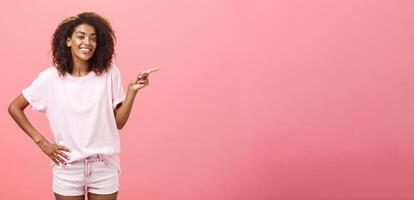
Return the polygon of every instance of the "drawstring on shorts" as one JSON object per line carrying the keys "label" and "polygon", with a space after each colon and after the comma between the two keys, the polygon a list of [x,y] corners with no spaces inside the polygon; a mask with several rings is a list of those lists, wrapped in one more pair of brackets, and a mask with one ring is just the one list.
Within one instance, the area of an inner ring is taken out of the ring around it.
{"label": "drawstring on shorts", "polygon": [[104,160],[102,155],[98,154],[96,155],[90,156],[84,159],[85,168],[84,173],[84,182],[86,186],[86,180],[91,174],[91,166],[92,162],[98,161],[103,162]]}

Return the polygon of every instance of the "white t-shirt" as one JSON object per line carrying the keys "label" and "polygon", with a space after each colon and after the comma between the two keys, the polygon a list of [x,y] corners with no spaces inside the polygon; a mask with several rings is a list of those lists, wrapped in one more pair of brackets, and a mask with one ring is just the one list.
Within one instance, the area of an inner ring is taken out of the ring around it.
{"label": "white t-shirt", "polygon": [[92,71],[86,75],[79,77],[72,76],[68,73],[63,77],[59,76],[56,67],[50,67],[41,72],[28,88],[23,89],[22,93],[32,107],[32,110],[39,111],[46,114],[56,143],[67,147],[73,151],[65,154],[70,156],[68,163],[82,159],[94,154],[117,155],[120,151],[120,140],[114,114],[114,110],[117,105],[125,100],[125,94],[122,85],[120,70],[113,64],[109,69],[100,76],[98,76]]}

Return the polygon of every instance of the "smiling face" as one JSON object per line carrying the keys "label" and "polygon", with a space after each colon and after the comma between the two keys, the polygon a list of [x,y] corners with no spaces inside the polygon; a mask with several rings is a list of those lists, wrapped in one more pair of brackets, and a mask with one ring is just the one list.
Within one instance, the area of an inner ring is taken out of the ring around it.
{"label": "smiling face", "polygon": [[73,33],[70,37],[68,37],[66,41],[66,45],[71,48],[72,59],[73,59],[76,64],[76,61],[81,61],[85,62],[89,60],[93,55],[97,46],[97,36],[94,27],[87,24],[79,24],[75,29]]}

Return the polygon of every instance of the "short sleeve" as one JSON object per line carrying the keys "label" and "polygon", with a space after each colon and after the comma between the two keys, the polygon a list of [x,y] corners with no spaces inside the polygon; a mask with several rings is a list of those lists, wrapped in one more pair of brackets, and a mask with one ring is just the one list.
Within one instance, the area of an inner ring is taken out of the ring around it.
{"label": "short sleeve", "polygon": [[42,112],[46,112],[48,103],[48,99],[50,84],[50,67],[42,72],[38,74],[38,75],[32,82],[28,87],[22,90],[22,93],[25,98],[29,103],[31,106],[32,110]]}
{"label": "short sleeve", "polygon": [[117,66],[113,65],[111,71],[112,90],[112,105],[114,110],[118,104],[124,101],[126,96],[123,89],[123,85],[120,71]]}

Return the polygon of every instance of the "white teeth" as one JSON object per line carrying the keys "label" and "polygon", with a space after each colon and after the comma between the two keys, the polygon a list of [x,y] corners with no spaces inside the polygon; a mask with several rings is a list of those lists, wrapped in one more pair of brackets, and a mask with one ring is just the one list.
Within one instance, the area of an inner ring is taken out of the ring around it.
{"label": "white teeth", "polygon": [[91,49],[83,48],[79,49],[82,51],[87,51],[87,52],[91,51]]}

